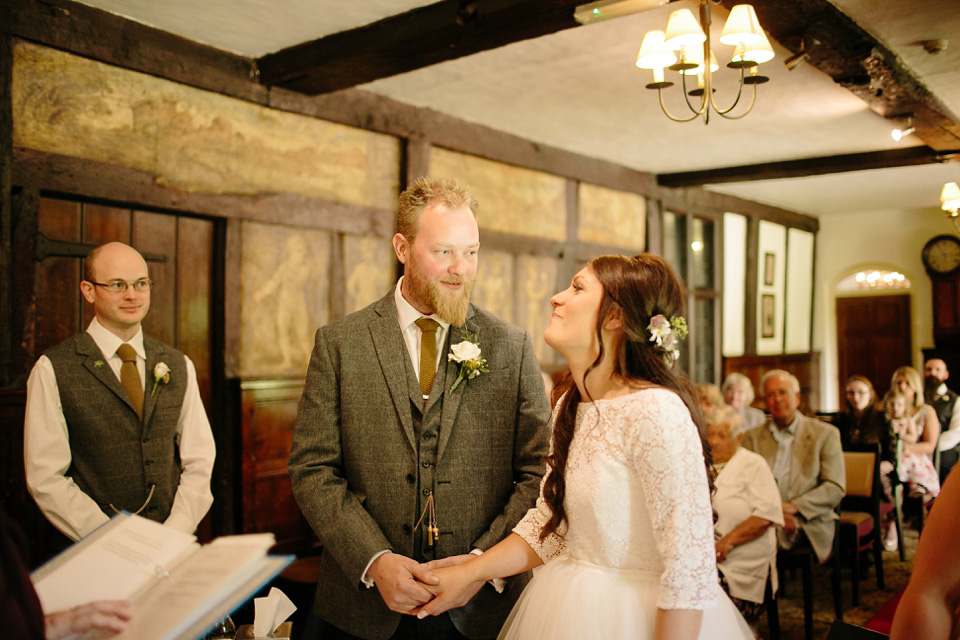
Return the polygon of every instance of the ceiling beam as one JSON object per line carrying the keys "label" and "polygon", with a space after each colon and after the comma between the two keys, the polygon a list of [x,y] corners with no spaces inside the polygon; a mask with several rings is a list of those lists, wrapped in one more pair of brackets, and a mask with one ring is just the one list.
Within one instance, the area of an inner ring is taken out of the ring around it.
{"label": "ceiling beam", "polygon": [[[897,119],[912,115],[917,136],[933,149],[944,151],[960,148],[960,125],[901,59],[827,0],[752,0],[760,22],[771,37],[793,53],[804,51],[808,54],[807,62],[859,97],[875,112],[884,117]],[[740,0],[723,0],[723,5],[729,9]]]}
{"label": "ceiling beam", "polygon": [[791,178],[898,167],[960,161],[960,149],[947,152],[938,152],[925,145],[907,148],[848,154],[722,168],[707,170],[659,174],[656,181],[659,186],[675,188],[715,184]]}
{"label": "ceiling beam", "polygon": [[576,6],[588,3],[583,0],[443,0],[374,23],[290,47],[257,59],[261,84],[268,86],[278,86],[310,95],[327,93],[532,38],[579,26],[573,17]]}

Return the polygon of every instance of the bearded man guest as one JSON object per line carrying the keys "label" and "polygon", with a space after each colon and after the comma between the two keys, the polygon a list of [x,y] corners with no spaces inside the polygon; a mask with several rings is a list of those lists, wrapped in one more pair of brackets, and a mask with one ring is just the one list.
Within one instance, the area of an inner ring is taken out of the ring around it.
{"label": "bearded man guest", "polygon": [[949,377],[949,371],[944,360],[937,358],[932,358],[926,361],[924,375],[925,397],[926,402],[933,407],[937,415],[941,428],[938,444],[940,452],[940,480],[942,485],[960,455],[960,408],[958,404],[960,396],[946,386],[946,382]]}
{"label": "bearded man guest", "polygon": [[112,242],[93,249],[85,260],[81,293],[96,313],[87,330],[53,347],[38,359],[27,382],[24,455],[28,489],[46,518],[70,540],[80,539],[123,509],[192,534],[212,503],[210,481],[215,454],[215,444],[199,393],[195,368],[187,355],[144,334],[140,324],[150,308],[151,283],[146,263],[138,251],[123,243]]}
{"label": "bearded man guest", "polygon": [[405,272],[393,290],[366,308],[318,330],[299,408],[288,467],[297,502],[324,546],[311,625],[319,628],[319,638],[334,638],[494,638],[528,579],[525,574],[508,580],[505,586],[488,584],[465,595],[458,607],[441,616],[418,620],[415,613],[433,597],[422,585],[433,580],[430,568],[461,562],[501,541],[535,502],[544,470],[543,458],[547,450],[549,407],[529,334],[468,303],[480,247],[475,201],[466,187],[452,179],[420,178],[400,195],[392,247]]}

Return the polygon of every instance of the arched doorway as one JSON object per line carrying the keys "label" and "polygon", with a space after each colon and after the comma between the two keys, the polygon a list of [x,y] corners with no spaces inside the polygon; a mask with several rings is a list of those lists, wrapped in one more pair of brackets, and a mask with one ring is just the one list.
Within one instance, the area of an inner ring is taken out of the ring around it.
{"label": "arched doorway", "polygon": [[839,281],[835,289],[836,301],[838,372],[841,402],[843,397],[843,386],[849,375],[860,374],[871,380],[880,397],[888,388],[891,375],[897,367],[912,363],[910,282],[902,274],[887,268],[861,268]]}

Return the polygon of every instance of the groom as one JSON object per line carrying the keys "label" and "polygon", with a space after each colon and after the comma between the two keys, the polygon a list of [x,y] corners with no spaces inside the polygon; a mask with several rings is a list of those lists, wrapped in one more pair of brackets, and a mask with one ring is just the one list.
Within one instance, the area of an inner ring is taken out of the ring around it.
{"label": "groom", "polygon": [[[431,576],[421,563],[445,558],[453,564],[492,546],[506,536],[536,500],[547,448],[549,408],[529,335],[468,302],[477,266],[479,239],[475,202],[466,187],[453,180],[421,178],[400,195],[392,246],[405,271],[394,290],[361,311],[318,330],[298,413],[288,468],[298,503],[323,545],[313,621],[322,628],[320,638],[468,638],[476,640],[495,637],[529,576],[523,574],[508,581],[502,594],[486,584],[464,606],[439,617],[422,620],[410,615],[433,597],[420,583]],[[472,359],[462,364],[448,358],[452,348]],[[473,371],[473,379],[458,376]]]}

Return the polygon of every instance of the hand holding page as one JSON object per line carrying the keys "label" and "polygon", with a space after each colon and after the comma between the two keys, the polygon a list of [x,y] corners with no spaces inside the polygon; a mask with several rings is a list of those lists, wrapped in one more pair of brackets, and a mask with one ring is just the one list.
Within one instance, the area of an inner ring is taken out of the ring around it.
{"label": "hand holding page", "polygon": [[140,517],[118,516],[70,548],[83,553],[64,553],[37,570],[31,576],[44,611],[51,612],[66,610],[96,600],[131,600],[165,574],[184,555],[196,549],[195,537]]}
{"label": "hand holding page", "polygon": [[79,541],[31,575],[45,611],[64,610],[93,600],[126,599],[131,601],[134,614],[125,631],[116,640],[168,640],[196,638],[241,604],[292,561],[292,556],[268,556],[267,551],[276,543],[273,534],[252,534],[221,537],[204,546],[197,545],[194,537],[136,515],[120,514],[85,538]]}

